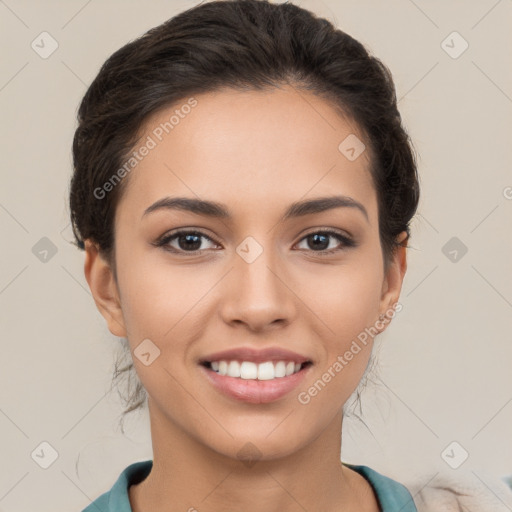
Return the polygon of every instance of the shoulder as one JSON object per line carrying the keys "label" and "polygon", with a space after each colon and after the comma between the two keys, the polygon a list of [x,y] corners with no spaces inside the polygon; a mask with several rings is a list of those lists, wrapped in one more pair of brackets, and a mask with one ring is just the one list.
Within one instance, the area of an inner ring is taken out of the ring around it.
{"label": "shoulder", "polygon": [[402,484],[382,474],[367,466],[361,465],[353,465],[344,463],[344,465],[355,471],[365,478],[369,482],[372,487],[383,512],[392,512],[398,510],[402,512],[417,512],[413,497],[407,488]]}
{"label": "shoulder", "polygon": [[152,466],[152,460],[135,462],[124,469],[110,490],[104,493],[86,507],[82,512],[132,512],[130,504],[128,490],[131,485],[138,483],[144,479],[150,473]]}
{"label": "shoulder", "polygon": [[477,510],[481,512],[510,512],[512,508],[512,491],[506,478],[502,480],[494,476],[481,471],[469,471],[463,472],[458,469],[457,473],[443,471],[421,477],[417,477],[408,486],[414,495],[419,512],[436,512],[440,510],[448,512],[458,512],[462,510]]}

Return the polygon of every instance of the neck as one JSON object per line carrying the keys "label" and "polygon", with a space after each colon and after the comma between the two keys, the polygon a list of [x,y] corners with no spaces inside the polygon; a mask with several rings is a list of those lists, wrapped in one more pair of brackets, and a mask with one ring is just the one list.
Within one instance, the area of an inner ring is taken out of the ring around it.
{"label": "neck", "polygon": [[[264,510],[268,512],[295,512],[309,510],[379,511],[373,493],[365,479],[342,464],[340,460],[342,411],[312,443],[285,457],[269,460],[238,460],[218,453],[194,439],[176,425],[169,425],[169,421],[160,421],[157,414],[152,414],[151,429],[154,456],[152,471],[142,483],[130,487],[129,492],[133,512],[175,510],[209,512],[228,509],[235,509],[253,512]],[[150,405],[150,413],[156,413]]]}

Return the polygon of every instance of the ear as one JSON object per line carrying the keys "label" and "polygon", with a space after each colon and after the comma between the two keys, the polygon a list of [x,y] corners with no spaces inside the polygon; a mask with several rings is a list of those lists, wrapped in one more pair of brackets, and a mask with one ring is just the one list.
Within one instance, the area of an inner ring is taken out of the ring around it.
{"label": "ear", "polygon": [[111,266],[102,258],[97,245],[90,240],[85,240],[85,253],[84,273],[95,302],[98,309],[104,318],[111,333],[119,337],[126,337],[126,330],[122,312],[120,298],[118,289]]}
{"label": "ear", "polygon": [[398,301],[400,294],[403,281],[407,268],[406,251],[408,250],[405,242],[408,237],[407,233],[404,231],[398,235],[397,240],[401,245],[396,247],[393,254],[384,278],[380,303],[380,310],[381,316],[384,316],[382,332],[389,324],[391,320],[389,313],[394,307]]}

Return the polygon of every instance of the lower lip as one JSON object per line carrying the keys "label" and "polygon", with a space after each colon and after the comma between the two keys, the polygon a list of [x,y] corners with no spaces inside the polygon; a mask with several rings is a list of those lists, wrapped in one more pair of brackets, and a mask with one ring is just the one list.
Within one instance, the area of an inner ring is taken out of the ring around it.
{"label": "lower lip", "polygon": [[205,375],[217,390],[230,397],[240,401],[256,404],[270,403],[283,397],[297,387],[304,378],[310,367],[309,365],[299,371],[289,376],[277,378],[269,380],[245,379],[223,376],[211,369],[205,367],[201,365],[201,369]]}

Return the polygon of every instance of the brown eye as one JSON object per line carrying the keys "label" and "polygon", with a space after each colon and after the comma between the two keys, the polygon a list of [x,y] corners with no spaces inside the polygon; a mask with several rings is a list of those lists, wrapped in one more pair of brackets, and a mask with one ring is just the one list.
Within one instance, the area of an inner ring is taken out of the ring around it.
{"label": "brown eye", "polygon": [[330,230],[326,231],[319,231],[311,233],[305,236],[301,241],[306,241],[306,249],[315,252],[331,254],[329,253],[337,252],[349,247],[354,247],[355,245],[354,241],[348,237],[337,232]]}
{"label": "brown eye", "polygon": [[[188,253],[200,252],[209,248],[204,246],[203,239],[209,241],[213,244],[216,245],[210,237],[199,231],[188,231],[182,230],[165,236],[158,241],[156,245],[172,252],[183,252],[181,253],[190,252]],[[175,245],[171,244],[176,241]]]}

